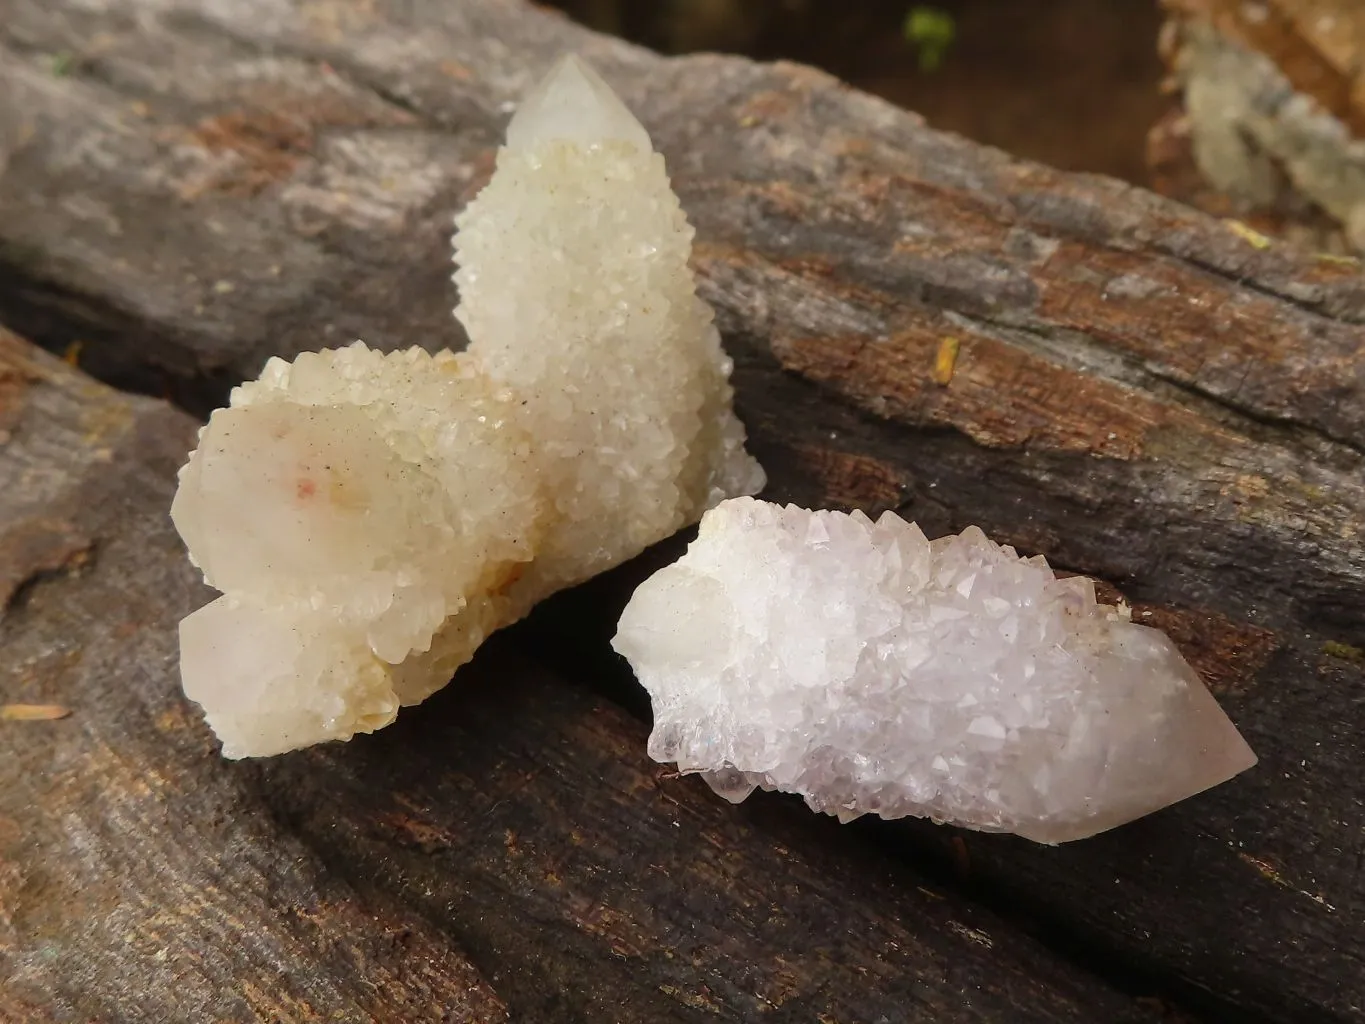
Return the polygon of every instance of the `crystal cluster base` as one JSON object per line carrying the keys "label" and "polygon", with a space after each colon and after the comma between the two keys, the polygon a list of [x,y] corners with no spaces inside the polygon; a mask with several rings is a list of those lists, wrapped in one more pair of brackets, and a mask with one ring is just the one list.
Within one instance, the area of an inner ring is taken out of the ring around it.
{"label": "crystal cluster base", "polygon": [[732,412],[731,367],[688,265],[693,235],[644,129],[593,71],[570,57],[518,109],[491,182],[457,219],[458,316],[473,341],[465,354],[377,353],[364,345],[270,361],[260,379],[235,389],[228,408],[214,412],[182,473],[171,515],[208,583],[224,593],[181,624],[181,668],[186,694],[201,704],[228,757],[269,755],[378,728],[443,685],[490,632],[522,616],[539,599],[629,558],[688,523],[721,498],[761,490],[764,473],[744,451],[744,431]]}

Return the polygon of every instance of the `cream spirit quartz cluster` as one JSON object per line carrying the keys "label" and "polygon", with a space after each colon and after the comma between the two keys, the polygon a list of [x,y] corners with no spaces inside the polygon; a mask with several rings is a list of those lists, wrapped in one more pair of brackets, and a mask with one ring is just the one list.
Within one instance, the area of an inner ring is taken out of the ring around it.
{"label": "cream spirit quartz cluster", "polygon": [[570,57],[519,107],[490,183],[457,220],[458,316],[472,340],[465,354],[379,353],[362,345],[269,362],[259,380],[242,385],[208,422],[181,476],[171,515],[207,582],[224,593],[181,623],[181,669],[186,694],[201,704],[228,757],[267,755],[379,728],[442,686],[491,631],[524,615],[538,599],[635,555],[690,522],[722,498],[761,490],[763,472],[744,450],[744,431],[732,412],[728,362],[688,266],[692,234],[644,129],[594,72]]}
{"label": "cream spirit quartz cluster", "polygon": [[1256,763],[1254,754],[1164,633],[1129,622],[1126,609],[1097,604],[1092,582],[1082,578],[1057,579],[1041,557],[1022,559],[975,528],[930,543],[917,527],[888,512],[875,522],[860,513],[814,512],[738,497],[708,511],[686,556],[640,585],[621,618],[615,643],[652,697],[655,721],[648,752],[686,772],[700,772],[718,793],[738,802],[757,787],[800,793],[811,807],[848,820],[870,812],[888,818],[915,815],[1053,844],[1093,835],[1219,784]]}

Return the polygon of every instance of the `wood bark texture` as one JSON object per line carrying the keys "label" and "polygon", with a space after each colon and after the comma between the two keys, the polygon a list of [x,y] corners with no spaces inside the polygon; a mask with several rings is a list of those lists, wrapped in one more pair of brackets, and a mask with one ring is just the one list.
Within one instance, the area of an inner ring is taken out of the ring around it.
{"label": "wood bark texture", "polygon": [[381,347],[458,345],[448,251],[452,214],[486,181],[511,105],[562,51],[580,51],[618,88],[658,141],[698,235],[695,262],[736,364],[737,401],[778,500],[900,512],[934,535],[976,523],[996,538],[1109,582],[1180,643],[1262,759],[1231,784],[1113,833],[1058,849],[904,821],[841,828],[771,794],[734,809],[644,757],[647,706],[604,644],[629,589],[677,543],[547,604],[438,697],[374,737],[252,765],[225,764],[176,688],[174,620],[203,597],[163,515],[194,421],[162,404],[109,391],[12,341],[0,392],[0,568],[5,702],[70,706],[67,720],[8,722],[0,774],[0,1018],[161,1020],[176,998],[204,1011],[187,1019],[390,1019],[439,1002],[455,1020],[1112,1020],[1365,1021],[1365,713],[1365,278],[1353,263],[1317,257],[1109,179],[1063,174],[930,130],[916,118],[809,69],[710,56],[665,60],[514,0],[105,0],[0,0],[0,318],[105,381],[204,412],[267,357],[362,339]]}

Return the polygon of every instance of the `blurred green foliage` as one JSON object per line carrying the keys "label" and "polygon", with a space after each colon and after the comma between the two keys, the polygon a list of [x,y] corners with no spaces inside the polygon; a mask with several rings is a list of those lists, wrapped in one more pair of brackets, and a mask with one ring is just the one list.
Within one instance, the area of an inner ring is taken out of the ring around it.
{"label": "blurred green foliage", "polygon": [[925,73],[931,73],[940,67],[956,36],[956,24],[951,14],[933,6],[919,5],[909,9],[904,21],[903,30],[905,38],[917,47],[919,69]]}

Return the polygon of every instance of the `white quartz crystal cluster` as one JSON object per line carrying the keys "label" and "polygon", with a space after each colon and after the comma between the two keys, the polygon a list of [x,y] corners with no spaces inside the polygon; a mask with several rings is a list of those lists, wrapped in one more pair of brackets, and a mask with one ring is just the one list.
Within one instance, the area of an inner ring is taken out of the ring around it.
{"label": "white quartz crystal cluster", "polygon": [[362,345],[269,362],[260,379],[235,389],[228,408],[215,411],[182,473],[171,515],[207,582],[224,593],[181,623],[181,668],[186,694],[201,704],[228,757],[266,755],[378,728],[443,685],[491,631],[522,616],[539,598],[624,560],[690,522],[721,498],[760,490],[763,472],[744,450],[744,431],[731,410],[730,366],[688,266],[692,233],[644,129],[594,72],[570,57],[523,103],[511,125],[492,180],[457,220],[458,316],[472,340],[466,353],[431,355],[417,349],[384,355]]}
{"label": "white quartz crystal cluster", "polygon": [[801,794],[812,808],[849,820],[867,812],[889,818],[912,815],[1054,844],[1093,835],[1219,784],[1256,763],[1254,754],[1164,633],[1129,621],[1127,608],[1097,604],[1091,580],[1056,577],[1041,557],[1021,558],[975,529],[930,542],[917,527],[888,512],[874,522],[861,513],[815,512],[738,497],[708,511],[686,556],[640,585],[622,616],[614,643],[651,695],[656,719],[648,750],[655,759],[704,776],[716,791],[737,802],[759,787]]}

